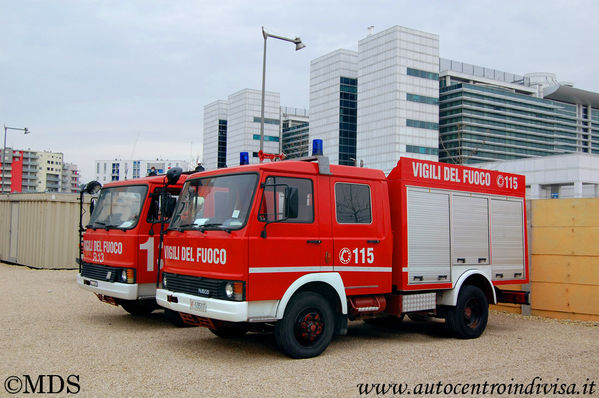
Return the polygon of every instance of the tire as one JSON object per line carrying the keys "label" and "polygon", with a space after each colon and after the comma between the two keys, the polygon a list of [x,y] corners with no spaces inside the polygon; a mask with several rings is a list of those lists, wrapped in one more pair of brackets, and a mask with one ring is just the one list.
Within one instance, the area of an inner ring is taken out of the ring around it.
{"label": "tire", "polygon": [[449,331],[457,337],[463,339],[471,339],[479,337],[484,331],[486,327],[488,319],[488,300],[482,290],[475,286],[467,285],[462,288],[459,294],[456,306],[448,308],[446,319],[446,326]]}
{"label": "tire", "polygon": [[275,339],[280,349],[286,354],[294,358],[308,358],[317,356],[325,350],[332,339],[335,328],[335,317],[330,305],[325,298],[314,292],[306,291],[296,295],[288,304],[283,318],[275,324]]}
{"label": "tire", "polygon": [[247,329],[241,327],[235,326],[221,326],[214,329],[209,329],[212,333],[221,338],[227,339],[234,338],[242,337],[247,333]]}
{"label": "tire", "polygon": [[402,326],[402,322],[405,316],[404,313],[398,317],[394,316],[387,316],[374,318],[370,318],[364,319],[365,323],[372,326],[381,327],[391,329],[397,329]]}
{"label": "tire", "polygon": [[126,311],[132,315],[137,316],[146,316],[153,312],[158,307],[155,301],[149,300],[124,300],[119,303],[123,308]]}

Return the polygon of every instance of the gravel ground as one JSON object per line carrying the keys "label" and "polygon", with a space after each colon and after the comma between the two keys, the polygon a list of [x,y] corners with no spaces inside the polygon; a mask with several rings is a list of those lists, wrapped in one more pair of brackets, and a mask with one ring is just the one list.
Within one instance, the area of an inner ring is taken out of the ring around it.
{"label": "gravel ground", "polygon": [[[242,338],[224,341],[203,328],[176,328],[163,319],[161,310],[148,317],[133,317],[120,308],[102,303],[91,293],[80,289],[75,283],[76,271],[45,271],[0,264],[0,279],[3,283],[0,299],[0,312],[4,319],[0,337],[0,380],[3,384],[11,376],[59,375],[66,380],[69,374],[79,375],[80,392],[76,396],[161,397],[171,396],[244,397],[292,397],[299,396],[358,397],[360,383],[406,383],[409,388],[418,388],[419,383],[442,383],[441,392],[448,384],[521,383],[526,387],[537,376],[536,383],[576,384],[581,397],[586,382],[588,394],[592,382],[599,383],[599,324],[590,322],[567,322],[492,312],[486,332],[477,340],[458,340],[446,336],[441,322],[416,323],[406,320],[399,330],[384,329],[352,321],[347,336],[336,338],[320,357],[304,360],[291,360],[279,352],[271,335],[250,334]],[[5,388],[0,387],[0,396],[8,396]],[[373,392],[361,396],[377,396]],[[593,394],[599,396],[596,385]]]}

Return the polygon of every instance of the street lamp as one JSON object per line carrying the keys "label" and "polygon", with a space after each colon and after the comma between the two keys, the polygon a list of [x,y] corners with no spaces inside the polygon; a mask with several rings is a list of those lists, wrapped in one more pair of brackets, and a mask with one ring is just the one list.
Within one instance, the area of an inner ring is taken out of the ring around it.
{"label": "street lamp", "polygon": [[305,47],[300,38],[298,37],[293,39],[269,33],[264,30],[264,27],[262,27],[262,34],[264,38],[263,66],[262,81],[261,104],[261,111],[260,134],[260,152],[263,152],[264,140],[264,122],[265,100],[265,85],[266,63],[266,46],[268,37],[275,38],[281,40],[290,42],[296,44],[296,51],[300,50]]}
{"label": "street lamp", "polygon": [[4,193],[5,174],[6,162],[6,141],[7,131],[10,130],[24,131],[24,134],[28,134],[31,132],[26,128],[19,128],[9,127],[5,125],[4,126],[4,142],[2,154],[2,161],[1,180],[2,182],[0,190],[1,193]]}

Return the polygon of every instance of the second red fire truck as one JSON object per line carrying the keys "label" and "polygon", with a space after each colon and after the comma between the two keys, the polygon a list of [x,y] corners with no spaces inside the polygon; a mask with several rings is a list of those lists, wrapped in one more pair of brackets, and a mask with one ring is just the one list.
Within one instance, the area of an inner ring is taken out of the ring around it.
{"label": "second red fire truck", "polygon": [[[102,188],[82,237],[82,249],[80,261],[80,271],[76,278],[79,286],[94,293],[103,302],[121,306],[128,312],[135,315],[146,315],[158,308],[155,299],[161,229],[161,222],[168,221],[175,207],[176,201],[187,175],[180,175],[180,168],[174,174],[146,177],[135,179],[108,183]],[[92,182],[86,188],[87,193],[100,188],[100,183]],[[179,315],[167,311],[167,316],[175,323],[180,321]]]}
{"label": "second red fire truck", "polygon": [[347,333],[348,320],[399,319],[404,315],[444,317],[448,329],[458,338],[477,338],[486,328],[489,303],[505,302],[526,303],[528,298],[525,292],[500,290],[501,285],[528,283],[525,185],[524,176],[403,157],[387,177],[380,170],[330,165],[325,157],[318,156],[304,161],[285,161],[217,170],[191,176],[185,183],[165,241],[164,252],[165,265],[156,299],[161,306],[180,313],[188,323],[207,327],[221,337],[238,336],[249,330],[272,330],[279,347],[291,357],[302,358],[319,355],[328,345],[334,335]]}

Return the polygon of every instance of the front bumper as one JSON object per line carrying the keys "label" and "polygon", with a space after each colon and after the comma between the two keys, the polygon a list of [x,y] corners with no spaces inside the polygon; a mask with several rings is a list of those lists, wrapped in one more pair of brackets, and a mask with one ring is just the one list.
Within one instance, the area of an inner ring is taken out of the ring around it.
{"label": "front bumper", "polygon": [[232,322],[244,322],[248,321],[248,301],[241,302],[199,297],[183,293],[178,293],[163,289],[156,289],[156,301],[161,306],[179,312],[195,315],[201,317]]}
{"label": "front bumper", "polygon": [[84,289],[94,293],[125,300],[136,300],[139,298],[138,293],[138,284],[126,284],[122,283],[101,281],[86,277],[83,277],[79,274],[77,274],[77,284]]}

